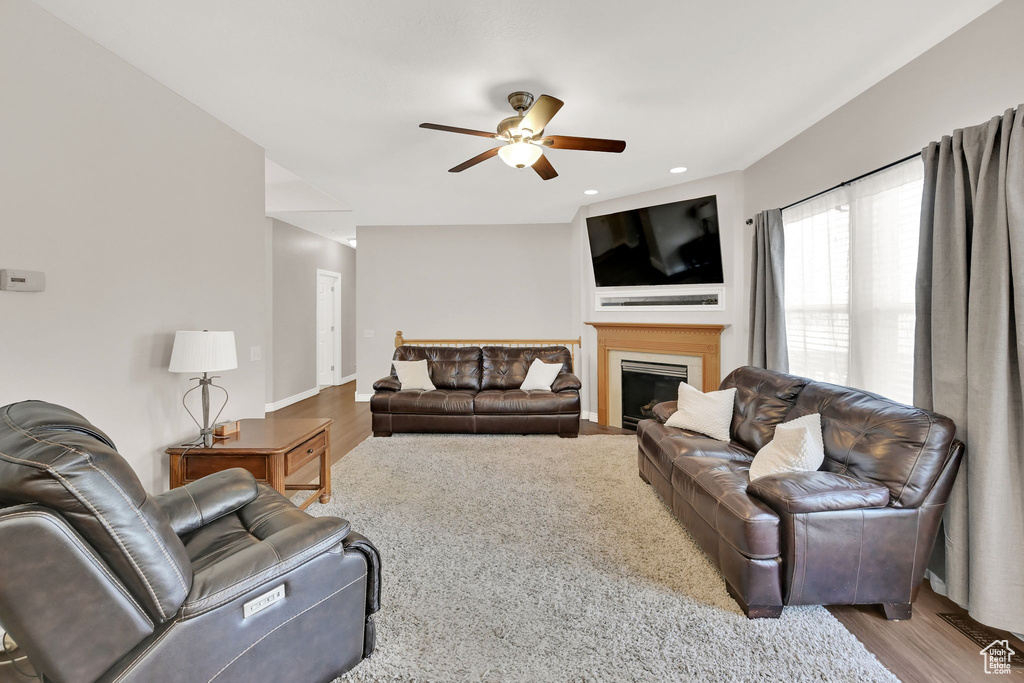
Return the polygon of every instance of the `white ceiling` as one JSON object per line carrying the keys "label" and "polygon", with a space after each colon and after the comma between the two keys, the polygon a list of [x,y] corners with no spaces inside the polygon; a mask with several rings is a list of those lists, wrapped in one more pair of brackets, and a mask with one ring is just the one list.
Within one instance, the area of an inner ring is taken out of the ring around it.
{"label": "white ceiling", "polygon": [[[308,220],[308,228],[338,238],[354,235],[354,225],[569,222],[580,205],[744,168],[998,3],[994,0],[860,0],[854,3],[813,0],[684,0],[460,1],[244,0],[34,0],[43,7],[265,148],[267,157],[353,209],[349,212],[290,212]],[[561,176],[545,183],[532,170],[516,171],[495,158],[457,175],[446,170],[488,148],[490,140],[419,129],[422,121],[489,130],[511,113],[506,94],[520,89],[557,96],[566,104],[547,129],[549,133],[625,139],[628,147],[621,155],[559,150],[545,152]],[[668,168],[683,165],[691,169],[683,175],[668,175]],[[601,192],[591,199],[581,193],[592,188]]]}

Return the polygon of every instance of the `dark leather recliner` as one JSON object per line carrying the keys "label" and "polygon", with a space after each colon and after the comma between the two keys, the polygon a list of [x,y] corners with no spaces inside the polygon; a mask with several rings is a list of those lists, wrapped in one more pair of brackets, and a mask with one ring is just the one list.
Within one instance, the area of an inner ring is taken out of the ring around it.
{"label": "dark leather recliner", "polygon": [[[580,426],[580,381],[572,372],[572,354],[563,346],[539,347],[486,346],[482,347],[424,347],[404,345],[397,348],[393,359],[401,361],[427,360],[434,391],[403,390],[392,365],[392,374],[374,383],[375,394],[371,397],[372,428],[375,436],[389,436],[395,432],[554,434],[567,438],[578,437]],[[563,367],[549,391],[520,389],[530,365],[536,358],[546,363],[561,363]]]}
{"label": "dark leather recliner", "polygon": [[312,517],[240,468],[224,471],[156,496],[149,495],[108,437],[75,412],[46,402],[29,401],[0,407],[0,620],[46,680],[57,682],[250,681],[329,681],[371,654],[375,642],[372,616],[379,604],[379,558],[375,547],[338,517]]}
{"label": "dark leather recliner", "polygon": [[[729,443],[663,424],[676,409],[675,401],[656,405],[655,419],[640,421],[637,434],[640,477],[655,488],[721,572],[729,591],[749,617],[778,617],[785,605],[880,604],[889,619],[909,618],[963,452],[950,419],[932,412],[900,404],[868,392],[752,367],[741,367],[725,378],[720,388],[737,388]],[[749,482],[749,466],[757,451],[772,439],[777,424],[813,413],[821,414],[825,460],[819,471],[766,476]]]}

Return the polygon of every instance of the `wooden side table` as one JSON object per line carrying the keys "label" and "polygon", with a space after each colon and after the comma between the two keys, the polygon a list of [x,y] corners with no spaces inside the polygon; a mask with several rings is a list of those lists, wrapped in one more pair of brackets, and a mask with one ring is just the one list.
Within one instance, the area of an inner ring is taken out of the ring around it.
{"label": "wooden side table", "polygon": [[[303,510],[318,497],[322,504],[331,500],[330,461],[330,427],[334,420],[317,418],[296,418],[292,419],[241,419],[239,432],[226,438],[216,439],[210,448],[199,446],[176,446],[165,450],[170,456],[170,488],[176,488],[210,474],[235,467],[241,467],[252,473],[257,481],[266,483],[287,497],[289,491],[310,490],[315,492],[299,506]],[[314,484],[286,484],[285,479],[316,458],[320,459],[319,483]]]}

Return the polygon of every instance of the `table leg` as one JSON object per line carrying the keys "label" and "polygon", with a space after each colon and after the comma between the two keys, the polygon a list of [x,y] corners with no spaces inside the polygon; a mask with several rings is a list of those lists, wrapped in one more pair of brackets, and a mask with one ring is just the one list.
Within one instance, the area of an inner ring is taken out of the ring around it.
{"label": "table leg", "polygon": [[288,496],[286,488],[285,456],[284,453],[275,453],[268,456],[268,468],[268,481],[269,485],[283,495]]}
{"label": "table leg", "polygon": [[323,504],[329,503],[332,497],[331,490],[331,474],[330,470],[331,464],[330,451],[330,427],[325,431],[326,443],[325,451],[321,454],[320,465],[320,485],[323,491],[319,498],[319,502]]}

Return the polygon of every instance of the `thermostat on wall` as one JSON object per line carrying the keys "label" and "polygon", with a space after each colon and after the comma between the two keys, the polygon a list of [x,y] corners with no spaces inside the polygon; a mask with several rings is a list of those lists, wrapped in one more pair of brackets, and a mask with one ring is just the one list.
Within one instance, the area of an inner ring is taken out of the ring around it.
{"label": "thermostat on wall", "polygon": [[45,273],[37,271],[2,269],[0,272],[0,290],[7,291],[36,292],[40,292],[45,290]]}

